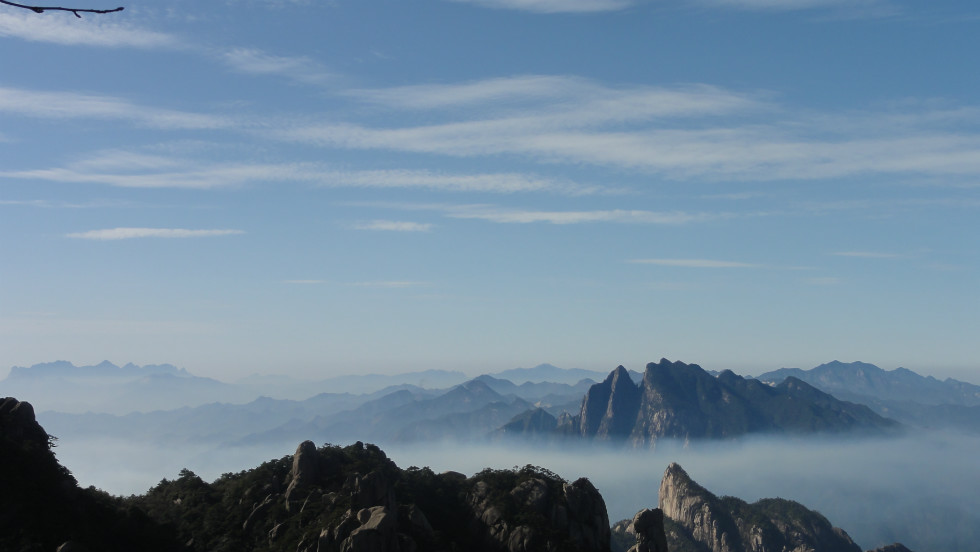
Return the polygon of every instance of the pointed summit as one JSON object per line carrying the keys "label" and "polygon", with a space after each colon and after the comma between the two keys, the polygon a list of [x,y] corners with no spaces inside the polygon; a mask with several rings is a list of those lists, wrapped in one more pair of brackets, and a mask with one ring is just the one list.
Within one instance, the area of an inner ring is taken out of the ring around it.
{"label": "pointed summit", "polygon": [[671,536],[696,548],[713,552],[742,552],[752,550],[831,550],[843,552],[861,552],[859,548],[844,531],[833,526],[825,517],[795,502],[782,499],[764,499],[752,504],[733,497],[719,498],[692,480],[680,465],[672,462],[665,471],[659,491],[659,508],[681,528]]}
{"label": "pointed summit", "polygon": [[636,420],[636,414],[639,406],[640,390],[631,379],[628,371],[621,364],[607,376],[604,381],[591,387],[583,400],[580,417],[581,417],[580,430],[582,435],[600,440],[625,439],[629,434]]}

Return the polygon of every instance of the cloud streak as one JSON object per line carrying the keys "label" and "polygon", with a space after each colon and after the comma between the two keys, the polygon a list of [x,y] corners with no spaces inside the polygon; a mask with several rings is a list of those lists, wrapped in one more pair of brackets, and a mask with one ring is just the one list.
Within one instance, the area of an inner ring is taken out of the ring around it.
{"label": "cloud streak", "polygon": [[232,125],[231,119],[216,115],[158,108],[137,104],[118,97],[69,92],[33,90],[5,87],[0,87],[0,111],[24,116],[51,119],[76,119],[85,118],[127,121],[137,125],[160,129],[177,129],[200,130],[226,128]]}
{"label": "cloud streak", "polygon": [[182,157],[175,157],[122,150],[96,152],[87,158],[64,167],[0,172],[0,178],[42,180],[51,182],[100,184],[129,188],[167,188],[208,189],[232,187],[264,182],[298,182],[326,188],[406,189],[461,193],[483,193],[504,194],[542,192],[574,196],[615,191],[608,188],[530,174],[514,173],[455,173],[425,170],[338,170],[319,163],[274,163],[218,162]]}
{"label": "cloud streak", "polygon": [[635,0],[449,0],[458,3],[475,4],[490,8],[509,9],[539,13],[590,13],[622,10],[635,4]]}
{"label": "cloud streak", "polygon": [[702,4],[709,7],[719,7],[755,11],[799,11],[826,10],[843,15],[870,17],[879,17],[892,16],[900,13],[900,9],[892,2],[885,0],[698,0]]}
{"label": "cloud streak", "polygon": [[428,285],[424,282],[410,281],[367,281],[363,282],[355,282],[348,285],[359,287],[382,288],[395,289],[407,288]]}
{"label": "cloud streak", "polygon": [[12,37],[34,42],[43,42],[69,46],[85,46],[115,48],[126,47],[144,49],[182,49],[182,42],[175,36],[139,27],[95,17],[87,18],[78,18],[65,14],[50,13],[40,17],[35,14],[13,12],[5,9],[0,15],[0,36]]}
{"label": "cloud streak", "polygon": [[894,259],[901,258],[902,255],[890,253],[862,251],[844,251],[842,252],[836,252],[832,254],[836,256],[849,257],[875,259]]}
{"label": "cloud streak", "polygon": [[689,268],[703,268],[714,269],[737,268],[765,268],[765,265],[733,261],[705,259],[681,258],[653,258],[649,259],[635,259],[627,261],[633,264],[645,264],[661,266]]}
{"label": "cloud streak", "polygon": [[980,177],[980,135],[973,129],[978,117],[975,107],[937,107],[928,103],[905,105],[900,109],[851,113],[814,113],[783,107],[763,94],[747,94],[704,85],[678,87],[610,86],[574,76],[527,75],[451,84],[421,85],[350,91],[354,99],[396,112],[388,121],[420,111],[431,112],[432,124],[371,126],[360,122],[334,120],[274,127],[268,134],[281,140],[331,148],[393,151],[458,157],[511,156],[548,164],[578,163],[636,171],[679,180],[816,180],[874,174],[951,177]]}
{"label": "cloud streak", "polygon": [[385,231],[404,232],[427,232],[431,230],[434,225],[429,223],[421,223],[400,221],[378,220],[368,222],[360,223],[353,225],[353,228],[359,230]]}
{"label": "cloud streak", "polygon": [[718,218],[722,216],[704,213],[668,212],[660,212],[640,210],[551,211],[511,209],[481,206],[463,206],[448,210],[447,215],[452,218],[469,219],[477,219],[496,223],[515,224],[547,223],[561,225],[588,223],[617,223],[677,225],[704,221]]}
{"label": "cloud streak", "polygon": [[225,229],[208,229],[198,230],[175,228],[155,228],[122,227],[118,228],[105,229],[65,234],[68,238],[103,241],[108,241],[143,238],[195,238],[224,236],[244,234],[243,230]]}
{"label": "cloud streak", "polygon": [[299,83],[314,85],[324,85],[335,83],[338,78],[317,62],[305,56],[294,57],[273,55],[257,49],[245,48],[234,48],[217,54],[218,59],[229,67],[238,72],[255,75],[263,75],[282,76]]}

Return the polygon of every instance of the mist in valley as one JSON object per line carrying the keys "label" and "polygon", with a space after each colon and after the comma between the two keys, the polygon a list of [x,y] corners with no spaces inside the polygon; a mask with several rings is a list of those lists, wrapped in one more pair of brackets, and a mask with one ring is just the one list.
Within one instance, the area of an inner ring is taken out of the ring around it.
{"label": "mist in valley", "polygon": [[[529,446],[516,443],[479,444],[429,443],[415,445],[377,443],[400,467],[427,466],[438,472],[452,470],[471,475],[487,467],[502,469],[531,464],[546,468],[569,480],[588,476],[605,498],[611,523],[632,516],[641,508],[657,506],[659,482],[669,462],[679,462],[695,481],[717,495],[733,495],[750,502],[770,496],[794,500],[822,513],[866,550],[899,540],[917,552],[972,550],[980,534],[980,480],[975,460],[980,454],[980,436],[945,432],[917,432],[894,438],[747,438],[729,442],[682,443],[662,440],[654,450],[633,450],[601,446]],[[270,443],[254,446],[214,447],[202,445],[156,446],[113,439],[83,439],[64,436],[56,449],[59,460],[71,470],[82,486],[92,485],[117,495],[141,494],[164,478],[176,478],[181,468],[188,468],[206,480],[257,466],[264,461],[292,454],[298,443]]]}

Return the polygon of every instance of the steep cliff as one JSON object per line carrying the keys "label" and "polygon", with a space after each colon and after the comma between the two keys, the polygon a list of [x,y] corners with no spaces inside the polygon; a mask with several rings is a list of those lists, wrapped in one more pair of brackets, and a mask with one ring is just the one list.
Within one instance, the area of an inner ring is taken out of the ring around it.
{"label": "steep cliff", "polygon": [[672,549],[685,547],[696,550],[698,544],[711,552],[817,552],[822,551],[861,552],[859,548],[843,530],[832,526],[827,519],[795,502],[781,499],[764,499],[752,504],[733,497],[717,497],[693,481],[679,465],[672,463],[666,470],[659,491],[659,508],[681,528],[669,536]]}

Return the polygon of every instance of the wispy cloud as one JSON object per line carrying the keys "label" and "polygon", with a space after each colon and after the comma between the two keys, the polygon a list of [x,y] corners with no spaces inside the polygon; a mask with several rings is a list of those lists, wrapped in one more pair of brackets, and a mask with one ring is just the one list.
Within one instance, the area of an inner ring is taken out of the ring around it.
{"label": "wispy cloud", "polygon": [[0,200],[0,206],[23,206],[47,209],[79,209],[102,208],[110,208],[131,207],[137,204],[132,202],[121,200],[95,200],[77,203],[64,201],[59,201],[44,199],[34,199],[32,200]]}
{"label": "wispy cloud", "polygon": [[455,2],[476,4],[491,8],[510,9],[541,13],[586,13],[621,10],[636,4],[635,0],[450,0]]}
{"label": "wispy cloud", "polygon": [[[766,104],[751,95],[738,93],[709,85],[661,86],[611,86],[581,77],[565,75],[522,75],[458,83],[413,85],[378,89],[352,90],[349,94],[359,100],[394,108],[420,110],[463,108],[479,108],[482,115],[495,114],[511,124],[536,125],[545,124],[552,127],[571,127],[620,122],[637,122],[658,118],[695,117],[764,109]],[[529,111],[514,113],[520,107]]]}
{"label": "wispy cloud", "polygon": [[197,130],[225,128],[233,123],[227,118],[210,114],[197,113],[159,108],[137,104],[121,98],[72,92],[58,92],[0,87],[0,112],[7,112],[25,116],[52,119],[90,118],[128,121],[143,126],[162,129],[186,129]]}
{"label": "wispy cloud", "polygon": [[426,125],[374,127],[352,122],[329,122],[273,128],[269,135],[285,140],[336,148],[389,150],[466,157],[508,154],[547,163],[582,163],[628,169],[680,179],[792,180],[833,178],[866,174],[901,174],[944,177],[980,175],[980,136],[968,122],[980,120],[980,110],[967,106],[934,105],[926,102],[890,109],[853,113],[818,113],[786,109],[764,94],[747,94],[704,85],[677,87],[627,86],[616,87],[573,76],[527,75],[460,83],[418,85],[350,92],[355,98],[398,111],[432,110],[438,122]]}
{"label": "wispy cloud", "polygon": [[82,183],[100,184],[128,188],[169,188],[208,189],[238,186],[257,181],[269,181],[276,182],[290,179],[289,175],[279,171],[290,166],[242,164],[194,168],[178,171],[121,172],[117,173],[89,171],[74,167],[0,172],[0,178],[33,179],[55,182]]}
{"label": "wispy cloud", "polygon": [[553,211],[512,209],[484,206],[460,206],[446,210],[448,217],[464,219],[478,219],[498,223],[517,223],[521,224],[538,223],[547,223],[559,225],[602,222],[611,223],[651,224],[677,225],[704,221],[719,218],[724,215],[701,213],[671,212],[661,212],[638,210]]}
{"label": "wispy cloud", "polygon": [[400,221],[378,220],[354,224],[353,228],[359,230],[385,231],[404,232],[427,232],[431,230],[434,225],[430,223],[423,223]]}
{"label": "wispy cloud", "polygon": [[35,42],[44,42],[71,46],[124,47],[147,49],[176,49],[182,47],[182,41],[175,36],[123,23],[106,18],[91,17],[79,19],[68,14],[47,13],[42,16],[31,13],[5,9],[0,15],[0,36],[12,37]]}
{"label": "wispy cloud", "polygon": [[435,191],[507,194],[515,193],[544,192],[575,196],[617,191],[610,188],[529,174],[515,173],[457,173],[423,170],[340,170],[318,163],[269,163],[223,162],[124,150],[108,150],[93,153],[88,157],[62,167],[14,171],[0,171],[0,178],[30,179],[69,183],[89,183],[132,188],[172,188],[205,189],[233,187],[259,182],[297,182],[327,188],[411,189]]}
{"label": "wispy cloud", "polygon": [[733,261],[704,259],[676,258],[652,258],[650,259],[634,259],[627,262],[635,264],[648,264],[662,266],[690,268],[707,268],[711,269],[728,268],[766,268],[766,265]]}
{"label": "wispy cloud", "polygon": [[793,133],[790,128],[760,125],[690,129],[601,130],[597,129],[562,130],[512,119],[475,121],[418,127],[378,129],[351,124],[311,126],[273,132],[279,138],[324,146],[357,149],[382,149],[463,157],[509,154],[530,157],[545,162],[573,162],[632,169],[677,179],[810,180],[842,177],[873,173],[960,176],[980,176],[980,136],[974,134],[909,132],[899,136],[813,138]]}
{"label": "wispy cloud", "polygon": [[278,56],[257,49],[245,48],[234,48],[217,54],[218,59],[234,70],[239,72],[256,75],[267,75],[282,76],[299,83],[315,85],[324,85],[336,82],[339,78],[313,59],[303,56],[298,57]]}
{"label": "wispy cloud", "polygon": [[888,0],[695,0],[704,5],[715,7],[724,7],[756,11],[785,11],[818,10],[829,11],[843,16],[860,17],[880,17],[896,15],[901,11],[895,3]]}
{"label": "wispy cloud", "polygon": [[902,258],[903,255],[891,253],[863,251],[843,251],[841,252],[835,252],[832,254],[836,256],[878,259],[893,259]]}
{"label": "wispy cloud", "polygon": [[363,282],[356,282],[349,284],[358,287],[392,288],[407,288],[427,285],[427,282],[409,281],[367,281]]}
{"label": "wispy cloud", "polygon": [[807,278],[802,281],[808,285],[821,286],[829,286],[838,285],[844,282],[840,277],[815,277],[813,278]]}
{"label": "wispy cloud", "polygon": [[120,228],[94,230],[67,234],[66,237],[71,238],[93,240],[117,240],[143,238],[191,238],[225,236],[243,234],[243,230],[225,229],[208,229],[198,230],[175,228],[152,228],[124,227]]}
{"label": "wispy cloud", "polygon": [[532,174],[510,173],[452,173],[424,170],[374,170],[344,171],[322,170],[317,177],[321,186],[334,187],[396,188],[416,188],[442,191],[465,192],[513,193],[520,192],[553,192],[574,195],[585,195],[602,191],[603,187],[581,184]]}

